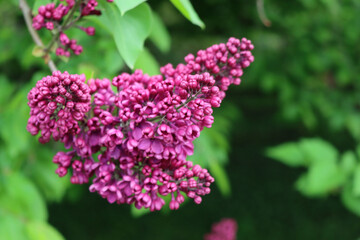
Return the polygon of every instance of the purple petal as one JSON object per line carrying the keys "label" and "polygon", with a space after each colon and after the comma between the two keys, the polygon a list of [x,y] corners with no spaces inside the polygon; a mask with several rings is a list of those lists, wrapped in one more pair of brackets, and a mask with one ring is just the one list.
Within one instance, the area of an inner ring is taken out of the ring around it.
{"label": "purple petal", "polygon": [[153,153],[154,151],[154,153],[159,154],[163,152],[164,148],[161,142],[157,140],[154,140],[151,145],[151,149]]}
{"label": "purple petal", "polygon": [[93,133],[90,135],[89,142],[90,146],[94,146],[99,145],[100,137],[101,136],[97,133]]}
{"label": "purple petal", "polygon": [[135,128],[132,134],[134,139],[138,141],[143,135],[142,132],[143,131],[139,128]]}
{"label": "purple petal", "polygon": [[119,159],[120,155],[120,150],[117,146],[111,153],[111,157],[115,159]]}
{"label": "purple petal", "polygon": [[141,139],[139,143],[138,148],[141,150],[145,150],[149,148],[151,144],[151,141],[148,139]]}
{"label": "purple petal", "polygon": [[109,203],[114,203],[116,201],[117,197],[116,198],[116,193],[110,193],[109,195],[108,193],[107,199]]}
{"label": "purple petal", "polygon": [[183,146],[183,150],[185,151],[187,155],[192,155],[194,151],[194,147],[192,143],[187,143],[189,144],[184,144]]}

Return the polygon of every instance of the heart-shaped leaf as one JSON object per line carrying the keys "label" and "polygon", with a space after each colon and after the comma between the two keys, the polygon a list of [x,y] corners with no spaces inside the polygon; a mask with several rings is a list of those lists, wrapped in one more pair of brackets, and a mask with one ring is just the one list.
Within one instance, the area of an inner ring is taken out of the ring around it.
{"label": "heart-shaped leaf", "polygon": [[145,39],[149,36],[151,30],[152,24],[152,13],[150,8],[147,3],[143,3],[121,15],[119,9],[116,5],[107,3],[102,3],[103,10],[103,14],[98,18],[102,23],[111,33],[113,37],[119,52],[122,57],[127,65],[132,69],[137,59],[142,51],[144,47],[144,43]]}
{"label": "heart-shaped leaf", "polygon": [[142,3],[146,1],[147,0],[115,0],[114,2],[118,7],[120,9],[121,15],[123,15],[128,11],[134,8]]}

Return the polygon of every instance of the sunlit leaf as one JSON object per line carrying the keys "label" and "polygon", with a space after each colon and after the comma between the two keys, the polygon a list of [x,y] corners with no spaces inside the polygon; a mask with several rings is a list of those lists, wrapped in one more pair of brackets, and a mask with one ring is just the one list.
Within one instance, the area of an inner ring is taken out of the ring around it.
{"label": "sunlit leaf", "polygon": [[358,197],[360,196],[360,166],[359,164],[355,167],[354,171],[353,188],[353,194]]}
{"label": "sunlit leaf", "polygon": [[5,178],[4,187],[5,185],[5,195],[0,196],[0,211],[10,212],[15,215],[19,217],[31,220],[44,221],[47,219],[47,212],[46,205],[40,194],[32,182],[19,173],[12,173]]}
{"label": "sunlit leaf", "polygon": [[205,25],[199,17],[195,10],[194,9],[190,1],[188,0],[170,0],[173,5],[190,21],[194,24],[197,25],[203,29],[205,28]]}
{"label": "sunlit leaf", "polygon": [[114,2],[118,7],[122,15],[123,15],[128,11],[134,8],[140,4],[146,1],[147,0],[114,0]]}
{"label": "sunlit leaf", "polygon": [[28,87],[24,88],[13,97],[4,110],[4,111],[0,116],[0,129],[1,127],[0,136],[4,141],[7,147],[6,148],[9,156],[13,160],[28,149],[30,145],[30,140],[31,136],[26,130],[27,119],[29,115],[29,109],[26,103],[27,101],[27,95]]}
{"label": "sunlit leaf", "polygon": [[51,0],[35,0],[34,4],[33,5],[32,11],[34,15],[38,14],[38,9],[40,6],[45,5],[52,2]]}
{"label": "sunlit leaf", "polygon": [[28,240],[24,229],[24,225],[21,218],[19,218],[9,213],[4,211],[0,208],[0,238],[6,240]]}
{"label": "sunlit leaf", "polygon": [[46,199],[52,201],[60,201],[64,195],[67,188],[70,182],[69,177],[69,173],[67,176],[60,178],[55,172],[57,165],[52,162],[52,159],[54,155],[53,151],[47,148],[41,146],[40,148],[30,152],[32,158],[34,158],[32,163],[27,167],[27,172],[30,177],[36,184],[39,188],[41,192],[45,195]]}
{"label": "sunlit leaf", "polygon": [[337,161],[338,156],[338,152],[332,145],[325,141],[321,139],[313,138],[315,139],[302,139],[299,143],[300,148],[303,152],[307,162],[311,163],[320,162],[333,162]]}
{"label": "sunlit leaf", "polygon": [[107,4],[102,4],[103,9],[103,13],[98,19],[103,22],[103,25],[107,27],[112,34],[116,44],[118,50],[121,56],[129,67],[133,68],[136,61],[143,49],[145,40],[149,35],[151,30],[152,22],[152,15],[150,7],[145,3],[143,3],[121,15],[119,9],[115,5],[106,3]]}
{"label": "sunlit leaf", "polygon": [[342,185],[346,179],[346,175],[339,168],[335,162],[330,161],[326,162],[316,162],[312,164],[309,168],[308,173],[304,174],[300,177],[296,183],[296,186],[299,191],[306,195],[315,197],[320,196],[324,196],[328,194],[336,189]]}
{"label": "sunlit leaf", "polygon": [[340,163],[340,167],[346,174],[350,174],[354,172],[356,164],[357,159],[354,153],[350,151],[346,151],[341,157]]}
{"label": "sunlit leaf", "polygon": [[342,191],[342,193],[341,195],[343,204],[352,212],[357,215],[360,216],[360,197],[358,197],[353,194],[352,186],[349,182],[348,184],[346,184]]}
{"label": "sunlit leaf", "polygon": [[160,67],[157,61],[156,60],[149,51],[145,48],[144,49],[138,58],[134,66],[134,69],[140,69],[145,73],[149,74],[150,75],[155,75],[160,74]]}
{"label": "sunlit leaf", "polygon": [[307,165],[304,159],[304,155],[297,143],[285,143],[280,145],[273,147],[267,149],[266,154],[269,157],[279,161],[285,164],[294,167]]}
{"label": "sunlit leaf", "polygon": [[46,222],[36,221],[30,221],[32,222],[27,222],[25,227],[28,237],[29,240],[65,240],[65,238],[53,227],[47,223]]}
{"label": "sunlit leaf", "polygon": [[9,101],[9,98],[13,92],[15,87],[14,85],[10,83],[6,77],[7,76],[1,75],[0,76],[0,114],[2,113],[4,109],[3,108],[7,106],[2,104]]}

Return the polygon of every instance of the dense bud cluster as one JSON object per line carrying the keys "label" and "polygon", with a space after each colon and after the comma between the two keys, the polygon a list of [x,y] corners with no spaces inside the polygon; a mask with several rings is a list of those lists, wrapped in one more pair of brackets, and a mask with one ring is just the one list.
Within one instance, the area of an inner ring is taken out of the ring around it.
{"label": "dense bud cluster", "polygon": [[[55,53],[59,56],[63,56],[70,57],[70,50],[72,50],[75,55],[79,55],[83,50],[81,45],[77,45],[74,39],[70,40],[64,32],[66,30],[73,26],[80,19],[85,16],[92,15],[99,15],[102,13],[96,8],[99,3],[95,0],[59,0],[63,3],[59,3],[56,7],[55,3],[50,3],[39,7],[37,15],[33,17],[33,21],[32,25],[34,29],[39,30],[45,28],[49,30],[59,38],[57,42],[58,46]],[[95,27],[78,27],[82,30],[87,34],[91,36],[95,34]],[[113,0],[107,0],[107,2],[113,2]],[[74,12],[78,11],[78,13]]]}
{"label": "dense bud cluster", "polygon": [[220,222],[213,224],[211,233],[209,233],[204,236],[204,240],[236,240],[237,228],[237,223],[234,219],[228,218],[226,219],[222,219]]}
{"label": "dense bud cluster", "polygon": [[199,137],[204,127],[211,127],[214,120],[212,115],[214,107],[219,107],[230,84],[239,84],[243,71],[254,59],[251,53],[253,46],[249,40],[230,38],[227,44],[219,44],[198,52],[197,56],[189,55],[185,58],[186,64],[181,64],[174,68],[169,64],[160,69],[163,75],[149,76],[138,69],[132,74],[124,73],[110,80],[90,79],[85,85],[83,76],[57,72],[39,81],[29,94],[29,104],[31,111],[27,129],[34,135],[41,131],[41,143],[49,141],[51,136],[56,140],[62,141],[71,151],[57,153],[52,161],[58,165],[56,172],[61,178],[70,171],[72,175],[71,180],[72,184],[82,184],[91,181],[90,192],[96,192],[111,203],[134,203],[137,208],[148,208],[152,211],[161,209],[165,203],[163,197],[170,195],[171,199],[169,205],[170,209],[178,209],[185,196],[193,199],[195,203],[200,204],[203,196],[210,193],[210,185],[214,180],[207,170],[186,160],[187,156],[193,154],[193,140]]}

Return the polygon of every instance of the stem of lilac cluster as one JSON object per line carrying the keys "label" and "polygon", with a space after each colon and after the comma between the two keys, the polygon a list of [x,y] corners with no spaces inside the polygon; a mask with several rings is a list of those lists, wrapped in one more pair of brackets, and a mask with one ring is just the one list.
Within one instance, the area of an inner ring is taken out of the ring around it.
{"label": "stem of lilac cluster", "polygon": [[[175,110],[178,110],[183,107],[187,105],[190,101],[195,100],[197,96],[202,92],[200,91],[196,92],[193,96],[189,98],[184,102],[182,104],[175,108]],[[160,125],[162,121],[163,121],[166,116],[165,115],[162,115],[149,119],[149,121],[155,121],[161,118],[159,126]]]}
{"label": "stem of lilac cluster", "polygon": [[183,103],[179,106],[174,109],[178,110],[183,107],[187,105],[190,101],[195,100],[198,95],[199,95],[201,91],[199,91],[194,94],[196,95],[194,95],[188,99]]}
{"label": "stem of lilac cluster", "polygon": [[270,27],[271,26],[271,22],[267,17],[265,13],[264,5],[264,1],[262,0],[257,0],[256,3],[257,7],[257,11],[260,19],[262,22],[266,27]]}
{"label": "stem of lilac cluster", "polygon": [[[81,4],[81,0],[77,0],[74,6],[71,10],[68,16],[64,21],[62,25],[58,28],[51,41],[48,45],[45,50],[45,54],[49,53],[50,52],[52,47],[58,39],[61,31],[62,31],[69,28],[69,27],[70,26],[76,22],[79,18],[75,21],[70,24],[69,23],[72,18],[75,13],[77,9],[80,5]],[[69,26],[67,25],[69,24]]]}
{"label": "stem of lilac cluster", "polygon": [[[27,0],[19,0],[19,6],[22,11],[25,21],[26,24],[29,32],[32,37],[32,38],[36,45],[42,48],[44,48],[44,45],[41,39],[35,29],[32,27],[31,10],[26,1]],[[48,65],[51,71],[57,71],[57,68],[54,62],[50,59],[48,61]]]}

